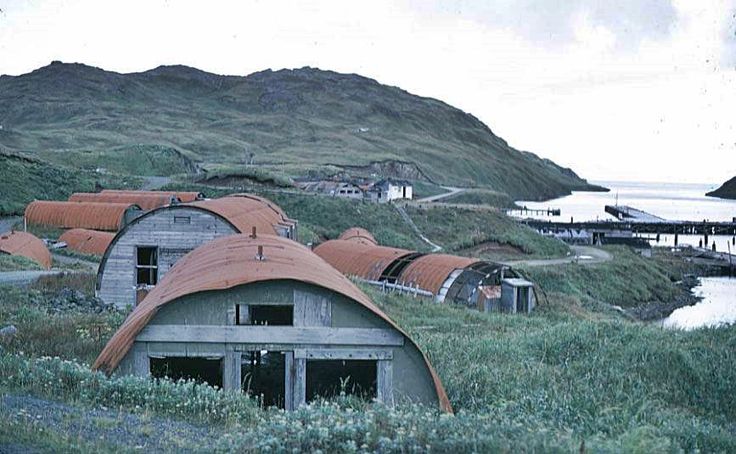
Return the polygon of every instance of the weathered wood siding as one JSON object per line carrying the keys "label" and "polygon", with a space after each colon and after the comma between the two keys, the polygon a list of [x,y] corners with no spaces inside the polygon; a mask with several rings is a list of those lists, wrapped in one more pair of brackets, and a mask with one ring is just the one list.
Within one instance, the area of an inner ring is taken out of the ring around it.
{"label": "weathered wood siding", "polygon": [[[421,353],[397,331],[382,319],[362,306],[344,296],[322,288],[298,282],[284,280],[252,284],[219,291],[211,291],[185,296],[162,307],[136,339],[135,346],[121,362],[117,373],[145,375],[140,366],[146,364],[140,352],[147,352],[149,357],[176,356],[192,357],[203,356],[224,358],[223,385],[226,389],[239,389],[241,353],[254,350],[272,350],[286,352],[286,409],[294,408],[305,401],[306,363],[313,359],[356,360],[377,360],[377,397],[388,404],[407,401],[436,405],[437,397],[433,382]],[[294,327],[233,326],[232,308],[237,304],[294,304]]]}
{"label": "weathered wood siding", "polygon": [[[161,210],[151,215],[143,217],[127,228],[112,246],[104,266],[98,276],[98,297],[121,308],[136,305],[136,246],[158,246],[158,280],[159,282],[172,266],[187,253],[204,243],[220,237],[237,233],[229,224],[213,214],[200,210],[182,207],[175,209]],[[189,223],[183,222],[189,217]]]}

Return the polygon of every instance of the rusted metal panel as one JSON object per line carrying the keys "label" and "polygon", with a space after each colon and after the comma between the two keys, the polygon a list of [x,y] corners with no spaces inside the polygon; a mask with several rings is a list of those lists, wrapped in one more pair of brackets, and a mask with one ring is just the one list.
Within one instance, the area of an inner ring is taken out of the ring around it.
{"label": "rusted metal panel", "polygon": [[12,255],[22,256],[34,261],[46,269],[50,269],[52,262],[51,256],[44,242],[30,233],[13,231],[0,235],[0,252]]}
{"label": "rusted metal panel", "polygon": [[421,289],[429,291],[435,294],[439,292],[443,284],[454,270],[466,268],[481,261],[477,259],[444,254],[429,254],[417,258],[408,265],[402,272],[399,277],[399,282],[406,285],[418,286]]}
{"label": "rusted metal panel", "polygon": [[86,202],[51,201],[35,201],[26,206],[25,216],[27,223],[68,229],[75,228],[83,228],[106,231],[117,231],[124,225],[125,215],[128,211],[140,211],[140,207],[134,204],[116,203]]}
{"label": "rusted metal panel", "polygon": [[131,191],[129,192],[118,192],[112,193],[108,192],[94,193],[75,193],[70,196],[68,200],[72,202],[90,202],[135,204],[139,206],[144,210],[149,210],[168,205],[173,202],[182,202],[175,194],[159,193],[154,193],[138,191]]}
{"label": "rusted metal panel", "polygon": [[374,236],[367,230],[359,227],[352,227],[342,232],[338,239],[341,240],[362,240],[378,245],[378,243]]}
{"label": "rusted metal panel", "polygon": [[411,255],[413,251],[376,245],[368,240],[354,238],[350,240],[331,240],[321,244],[315,248],[314,252],[343,274],[350,276],[355,276],[367,280],[379,280],[388,266],[396,260]]}
{"label": "rusted metal panel", "polygon": [[172,191],[153,191],[131,190],[102,190],[100,194],[128,194],[139,195],[162,196],[169,197],[174,196],[184,203],[192,202],[196,200],[201,200],[205,198],[204,194],[200,192]]}
{"label": "rusted metal panel", "polygon": [[111,242],[115,235],[114,233],[80,228],[67,230],[59,237],[59,241],[66,243],[68,249],[85,254],[96,255],[102,256]]}
{"label": "rusted metal panel", "polygon": [[289,229],[295,226],[296,222],[287,217],[281,208],[264,198],[245,194],[239,194],[221,198],[194,202],[186,205],[202,208],[217,214],[228,220],[242,233],[251,233],[254,227],[257,233],[279,235],[279,226],[283,226]]}

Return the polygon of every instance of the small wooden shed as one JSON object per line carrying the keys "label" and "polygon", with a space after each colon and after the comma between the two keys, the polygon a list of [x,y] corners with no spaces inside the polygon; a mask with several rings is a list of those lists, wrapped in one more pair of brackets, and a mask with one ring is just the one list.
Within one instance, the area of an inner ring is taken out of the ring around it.
{"label": "small wooden shed", "polygon": [[304,246],[285,238],[267,235],[239,235],[226,236],[204,244],[181,259],[150,294],[135,308],[98,357],[93,367],[111,373],[146,376],[196,379],[231,390],[240,390],[260,399],[264,406],[278,406],[289,410],[316,399],[338,395],[341,391],[390,404],[401,402],[421,403],[450,412],[451,408],[442,384],[427,358],[412,339],[403,331],[349,280]]}

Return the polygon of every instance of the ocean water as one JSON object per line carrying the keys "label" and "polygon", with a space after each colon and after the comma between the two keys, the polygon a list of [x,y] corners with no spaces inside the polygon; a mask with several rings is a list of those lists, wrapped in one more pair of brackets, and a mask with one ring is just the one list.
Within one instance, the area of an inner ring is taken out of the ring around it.
{"label": "ocean water", "polygon": [[[732,221],[736,216],[736,200],[725,200],[705,196],[706,193],[718,187],[719,185],[597,181],[593,183],[612,189],[608,193],[586,192],[576,192],[568,196],[543,202],[521,201],[516,202],[517,206],[533,209],[557,208],[561,210],[560,216],[535,215],[534,218],[561,222],[601,220],[614,220],[615,218],[604,211],[605,205],[628,205],[668,220],[711,221]],[[726,252],[730,249],[736,254],[736,247],[731,236],[718,236],[709,238],[709,247],[715,241],[717,250]],[[697,246],[703,238],[699,236],[680,235],[677,243]],[[665,246],[674,245],[674,235],[661,235],[659,243],[652,242],[653,245]]]}
{"label": "ocean water", "polygon": [[676,310],[662,322],[663,326],[669,328],[692,329],[700,327],[712,327],[736,323],[736,278],[722,277],[708,277],[700,279],[700,285],[693,290],[696,295],[703,297],[702,301],[695,305],[681,308]]}

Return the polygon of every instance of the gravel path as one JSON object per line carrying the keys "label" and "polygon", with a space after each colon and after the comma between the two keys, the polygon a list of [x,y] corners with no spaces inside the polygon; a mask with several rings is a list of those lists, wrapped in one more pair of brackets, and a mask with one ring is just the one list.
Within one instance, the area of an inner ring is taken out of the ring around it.
{"label": "gravel path", "polygon": [[450,197],[463,192],[467,189],[464,188],[450,187],[442,187],[448,191],[448,192],[431,196],[413,200],[413,202],[435,202],[442,199]]}
{"label": "gravel path", "polygon": [[12,227],[17,223],[23,219],[19,217],[7,217],[5,218],[0,218],[0,233],[4,233],[11,230]]}
{"label": "gravel path", "polygon": [[[188,452],[209,450],[223,434],[208,428],[196,426],[188,423],[166,419],[157,418],[117,411],[105,408],[90,409],[32,397],[8,394],[2,397],[0,407],[0,417],[14,421],[40,426],[47,430],[92,444],[98,444],[102,441],[115,447],[139,450],[143,452]],[[27,448],[26,446],[8,445],[0,446],[0,452],[20,452],[13,448]]]}
{"label": "gravel path", "polygon": [[574,254],[568,257],[555,259],[539,259],[512,261],[504,262],[505,265],[514,266],[528,266],[532,267],[541,266],[548,266],[561,265],[569,263],[576,263],[586,265],[597,264],[606,262],[612,260],[612,255],[606,251],[601,249],[589,246],[570,246]]}
{"label": "gravel path", "polygon": [[16,271],[0,272],[0,285],[21,285],[33,282],[40,277],[43,276],[59,274],[70,271],[56,270],[26,270],[24,271]]}
{"label": "gravel path", "polygon": [[150,176],[145,178],[143,185],[141,186],[141,190],[156,190],[161,188],[165,186],[170,183],[171,179],[170,177],[162,176]]}

